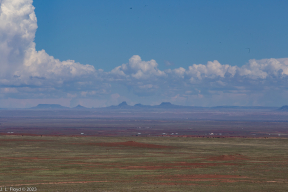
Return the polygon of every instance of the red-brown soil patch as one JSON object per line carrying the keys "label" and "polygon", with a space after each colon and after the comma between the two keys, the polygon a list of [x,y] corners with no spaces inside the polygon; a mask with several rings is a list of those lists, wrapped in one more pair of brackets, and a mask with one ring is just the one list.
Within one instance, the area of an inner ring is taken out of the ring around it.
{"label": "red-brown soil patch", "polygon": [[197,163],[181,162],[176,162],[174,163],[167,163],[164,165],[176,166],[191,167],[189,166],[194,167],[204,167],[211,166],[226,165],[237,165],[233,163]]}
{"label": "red-brown soil patch", "polygon": [[137,169],[150,170],[166,169],[170,169],[174,167],[162,166],[125,166],[127,167],[122,167],[119,169],[125,169],[132,170],[136,169],[137,171]]}
{"label": "red-brown soil patch", "polygon": [[85,162],[69,162],[67,163],[67,162],[64,164],[69,164],[78,165],[103,165],[103,163],[97,163],[87,162],[89,163]]}
{"label": "red-brown soil patch", "polygon": [[52,158],[48,158],[36,157],[1,157],[0,159],[10,159],[25,160],[47,160]]}
{"label": "red-brown soil patch", "polygon": [[151,144],[141,143],[133,141],[125,141],[127,142],[122,142],[106,143],[84,143],[84,145],[93,145],[97,146],[112,147],[130,147],[147,148],[170,148],[172,147],[159,145]]}
{"label": "red-brown soil patch", "polygon": [[[51,185],[64,184],[80,184],[91,183],[106,182],[110,182],[108,181],[70,181],[72,182],[68,181],[64,181],[66,182],[55,182],[39,183],[35,183],[23,184],[19,184],[9,185],[12,186],[20,186],[24,185],[22,186],[33,185],[49,185],[53,184]],[[5,186],[0,186],[0,187],[4,187]]]}
{"label": "red-brown soil patch", "polygon": [[232,175],[225,175],[209,174],[200,174],[198,175],[179,175],[163,176],[159,176],[156,178],[163,179],[170,179],[181,180],[185,179],[183,180],[190,179],[223,179],[240,178],[248,178],[244,176]]}
{"label": "red-brown soil patch", "polygon": [[29,142],[49,142],[54,140],[42,140],[38,139],[40,140],[32,139],[2,139],[4,140],[0,140],[0,142],[13,142],[17,141],[24,142],[22,141]]}
{"label": "red-brown soil patch", "polygon": [[232,165],[237,165],[233,163],[196,163],[180,162],[176,162],[174,163],[167,163],[151,165],[145,165],[137,166],[139,165],[133,166],[123,166],[118,168],[123,169],[137,169],[150,170],[167,169],[183,169],[200,168],[214,166]]}
{"label": "red-brown soil patch", "polygon": [[165,184],[178,185],[183,185],[192,184],[186,182],[205,182],[209,181],[225,182],[245,182],[250,180],[243,180],[244,178],[248,178],[244,176],[232,175],[211,175],[206,174],[201,175],[171,175],[155,176],[143,175],[137,176],[134,178],[139,179],[143,179],[147,178],[151,179],[152,178],[156,181],[158,182],[156,183],[162,185],[160,184],[167,185]]}
{"label": "red-brown soil patch", "polygon": [[249,158],[240,154],[235,154],[237,155],[224,155],[212,157],[211,157],[206,160],[213,161],[228,161],[243,160],[249,160]]}
{"label": "red-brown soil patch", "polygon": [[[164,183],[160,182],[162,183],[157,183],[157,185],[197,185],[199,184],[185,183]],[[154,183],[145,183],[148,184],[156,184]]]}

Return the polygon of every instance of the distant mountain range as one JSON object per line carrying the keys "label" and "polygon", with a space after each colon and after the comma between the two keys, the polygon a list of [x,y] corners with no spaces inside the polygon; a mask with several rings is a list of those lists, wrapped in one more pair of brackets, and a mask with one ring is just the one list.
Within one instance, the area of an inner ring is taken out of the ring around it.
{"label": "distant mountain range", "polygon": [[39,104],[35,107],[29,108],[32,109],[89,109],[85,107],[84,106],[78,105],[75,107],[71,108],[63,106],[62,106],[59,104]]}
{"label": "distant mountain range", "polygon": [[[118,105],[113,105],[108,107],[104,107],[104,108],[111,109],[131,109],[150,108],[196,108],[192,106],[184,106],[171,104],[170,102],[163,102],[159,105],[153,105],[155,106],[148,105],[136,104],[133,106],[126,104],[128,103],[124,101]],[[58,104],[39,104],[35,107],[29,108],[32,109],[90,109],[85,107],[84,106],[78,105],[75,107],[71,108],[62,106]],[[202,107],[195,107],[198,108],[204,108]]]}
{"label": "distant mountain range", "polygon": [[[277,108],[278,107],[271,107],[251,106],[222,106],[210,107],[190,106],[186,106],[176,105],[169,102],[163,102],[159,105],[155,105],[153,106],[149,105],[135,104],[134,106],[128,105],[126,101],[124,101],[118,105],[113,105],[108,107],[104,107],[100,109],[198,109],[227,110],[256,109],[272,109],[276,110]],[[94,108],[87,108],[78,104],[76,107],[71,108],[62,106],[58,104],[40,104],[35,107],[29,108],[32,109],[96,109]],[[279,108],[278,109],[280,111],[288,111],[288,105],[286,105]]]}
{"label": "distant mountain range", "polygon": [[39,104],[35,107],[30,108],[33,109],[69,109],[69,107],[65,107],[58,104]]}
{"label": "distant mountain range", "polygon": [[285,105],[283,106],[277,110],[281,111],[288,111],[288,105]]}
{"label": "distant mountain range", "polygon": [[209,107],[212,109],[270,109],[275,108],[275,109],[278,107],[273,107],[257,106],[216,106],[214,107]]}
{"label": "distant mountain range", "polygon": [[[169,109],[176,108],[196,108],[192,106],[184,106],[171,104],[170,102],[163,102],[159,105],[153,105],[155,106],[148,105],[136,104],[133,106],[128,105],[125,101],[116,106],[115,105],[108,107],[105,108],[112,109],[138,109],[143,108],[147,109],[150,108],[148,109],[157,108],[171,108]],[[202,108],[200,107],[195,107],[198,108]]]}

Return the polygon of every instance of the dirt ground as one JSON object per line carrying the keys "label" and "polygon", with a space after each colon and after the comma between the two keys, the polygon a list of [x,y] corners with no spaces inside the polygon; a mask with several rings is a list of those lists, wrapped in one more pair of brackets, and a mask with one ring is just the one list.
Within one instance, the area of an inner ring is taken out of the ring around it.
{"label": "dirt ground", "polygon": [[231,191],[235,192],[250,191],[288,191],[288,129],[288,113],[283,113],[272,111],[255,111],[251,110],[237,111],[223,110],[205,111],[173,111],[169,110],[143,111],[129,111],[123,110],[107,111],[95,110],[42,111],[32,110],[0,110],[0,191],[34,190],[41,191],[85,191],[109,192],[124,191],[169,191]]}
{"label": "dirt ground", "polygon": [[288,191],[288,155],[287,151],[288,139],[262,138],[243,138],[239,137],[229,138],[163,137],[128,137],[62,136],[43,136],[1,135],[0,140],[0,188],[15,187],[36,187],[38,191]]}

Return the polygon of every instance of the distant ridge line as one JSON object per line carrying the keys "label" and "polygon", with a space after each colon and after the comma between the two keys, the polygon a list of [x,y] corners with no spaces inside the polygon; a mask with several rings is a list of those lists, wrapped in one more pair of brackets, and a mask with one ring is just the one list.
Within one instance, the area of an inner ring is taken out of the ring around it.
{"label": "distant ridge line", "polygon": [[30,108],[33,109],[69,109],[69,107],[65,107],[59,104],[39,104],[35,107]]}
{"label": "distant ridge line", "polygon": [[219,106],[211,107],[193,106],[189,106],[177,105],[173,104],[170,102],[162,102],[161,104],[157,105],[144,105],[140,103],[133,105],[135,106],[129,105],[128,105],[126,101],[124,101],[119,104],[106,107],[94,108],[88,108],[81,105],[78,105],[72,108],[63,106],[59,104],[39,104],[34,107],[29,108],[32,109],[88,109],[138,109],[187,109],[200,109],[223,110],[227,110],[232,109],[230,110],[237,109],[275,109],[279,111],[288,111],[288,105],[285,105],[280,108],[275,107],[255,106]]}

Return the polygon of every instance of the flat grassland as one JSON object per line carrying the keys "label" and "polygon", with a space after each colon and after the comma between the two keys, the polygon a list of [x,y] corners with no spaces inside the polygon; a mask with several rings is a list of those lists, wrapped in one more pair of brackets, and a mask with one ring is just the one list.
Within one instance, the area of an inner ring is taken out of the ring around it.
{"label": "flat grassland", "polygon": [[133,191],[235,191],[288,191],[288,138],[283,138],[220,138],[206,137],[202,138],[192,137],[150,137],[111,137],[89,136],[54,136],[0,135],[0,190],[5,188],[37,187],[37,191]]}

